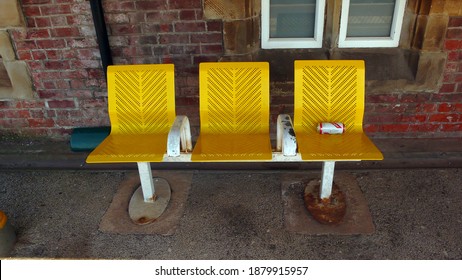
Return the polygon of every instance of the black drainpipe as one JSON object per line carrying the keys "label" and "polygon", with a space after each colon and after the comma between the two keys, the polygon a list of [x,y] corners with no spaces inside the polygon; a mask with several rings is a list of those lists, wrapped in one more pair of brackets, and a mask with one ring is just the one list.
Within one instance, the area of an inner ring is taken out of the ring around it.
{"label": "black drainpipe", "polygon": [[90,0],[92,14],[98,42],[104,73],[107,80],[107,69],[108,65],[112,65],[113,63],[109,44],[107,31],[104,17],[104,13],[102,5],[101,0]]}

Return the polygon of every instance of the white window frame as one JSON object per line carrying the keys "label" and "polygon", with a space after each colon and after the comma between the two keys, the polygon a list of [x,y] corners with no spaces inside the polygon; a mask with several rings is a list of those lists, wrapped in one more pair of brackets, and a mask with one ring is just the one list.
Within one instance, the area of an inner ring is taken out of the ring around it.
{"label": "white window frame", "polygon": [[313,38],[270,38],[270,0],[261,0],[261,27],[262,32],[261,39],[262,49],[282,49],[305,48],[321,48],[322,46],[325,12],[325,0],[316,0],[315,25]]}
{"label": "white window frame", "polygon": [[367,48],[390,47],[398,47],[400,38],[404,14],[405,8],[406,0],[396,0],[393,18],[389,37],[346,37],[347,31],[349,10],[350,4],[350,0],[342,0],[342,7],[341,14],[339,35],[338,46],[340,48]]}

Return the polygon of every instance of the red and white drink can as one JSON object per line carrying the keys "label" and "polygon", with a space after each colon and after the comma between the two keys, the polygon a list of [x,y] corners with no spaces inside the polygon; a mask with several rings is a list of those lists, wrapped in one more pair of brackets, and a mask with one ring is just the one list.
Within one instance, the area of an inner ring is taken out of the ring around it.
{"label": "red and white drink can", "polygon": [[333,122],[326,122],[322,123],[319,123],[317,127],[317,131],[321,134],[343,134],[345,130],[345,127],[343,123]]}

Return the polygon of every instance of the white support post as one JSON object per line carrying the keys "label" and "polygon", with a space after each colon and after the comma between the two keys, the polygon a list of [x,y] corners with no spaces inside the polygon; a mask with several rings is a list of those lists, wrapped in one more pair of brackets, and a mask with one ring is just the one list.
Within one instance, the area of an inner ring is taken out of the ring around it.
{"label": "white support post", "polygon": [[181,151],[187,152],[192,151],[192,141],[191,136],[189,119],[185,116],[180,116],[182,115],[176,117],[174,122],[170,130],[168,135],[167,146],[167,155],[170,157],[178,157],[181,155]]}
{"label": "white support post", "polygon": [[144,202],[151,203],[155,202],[155,190],[151,167],[149,162],[137,162],[139,174],[141,182],[142,191],[144,199]]}
{"label": "white support post", "polygon": [[322,167],[322,177],[321,181],[320,198],[323,199],[329,198],[332,192],[333,178],[334,177],[335,161],[324,161]]}
{"label": "white support post", "polygon": [[279,114],[277,121],[277,151],[282,152],[284,156],[296,156],[297,152],[296,153],[297,147],[297,142],[292,122],[290,116],[286,114]]}

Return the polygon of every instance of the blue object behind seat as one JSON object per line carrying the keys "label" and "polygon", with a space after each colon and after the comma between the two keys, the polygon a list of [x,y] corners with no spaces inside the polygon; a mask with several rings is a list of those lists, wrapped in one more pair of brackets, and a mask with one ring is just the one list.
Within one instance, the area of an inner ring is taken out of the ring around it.
{"label": "blue object behind seat", "polygon": [[72,131],[70,142],[71,150],[76,152],[81,151],[91,151],[97,147],[109,134],[112,128],[109,127],[85,127],[81,128],[76,128]]}

